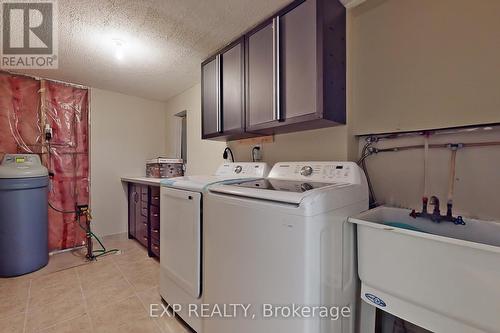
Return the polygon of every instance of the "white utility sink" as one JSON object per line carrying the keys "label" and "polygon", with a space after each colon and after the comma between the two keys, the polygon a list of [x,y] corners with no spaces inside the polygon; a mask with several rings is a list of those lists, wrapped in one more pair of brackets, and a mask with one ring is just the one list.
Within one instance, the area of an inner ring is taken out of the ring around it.
{"label": "white utility sink", "polygon": [[349,219],[349,222],[357,224],[358,250],[358,270],[362,285],[361,296],[364,301],[392,314],[436,333],[457,333],[500,332],[500,223],[463,218],[466,225],[455,225],[450,222],[435,223],[429,220],[420,218],[415,219],[409,216],[410,210],[382,206]]}

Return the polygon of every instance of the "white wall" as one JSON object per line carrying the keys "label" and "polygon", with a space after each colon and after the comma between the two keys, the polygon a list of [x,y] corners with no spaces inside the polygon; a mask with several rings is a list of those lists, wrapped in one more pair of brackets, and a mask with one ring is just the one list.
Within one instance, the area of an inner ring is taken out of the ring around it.
{"label": "white wall", "polygon": [[369,0],[349,12],[349,41],[350,55],[348,59],[350,69],[351,123],[355,134],[363,134],[437,128],[500,122],[500,68],[499,64],[500,54],[500,1],[496,0]]}
{"label": "white wall", "polygon": [[[271,166],[277,162],[290,161],[325,161],[340,160],[342,161],[347,159],[347,147],[346,143],[347,135],[347,126],[338,126],[334,127],[291,133],[275,135],[273,143],[264,143],[262,146],[262,161],[266,162]],[[254,145],[241,144],[236,141],[228,143],[235,155],[236,160],[241,161],[251,161],[251,150]]]}
{"label": "white wall", "polygon": [[[171,99],[167,103],[167,156],[180,157],[178,127],[176,114],[182,111],[187,110],[188,163],[187,168],[187,174],[211,174],[223,162],[222,155],[223,151],[226,146],[225,142],[206,140],[201,140],[201,88],[199,84]],[[347,156],[347,126],[338,126],[337,127],[285,134],[276,135],[273,143],[267,143],[263,145],[263,161],[268,162],[271,166],[278,161],[307,160],[345,160]],[[251,146],[230,142],[228,144],[234,152],[237,161],[251,161]]]}
{"label": "white wall", "polygon": [[[263,152],[264,160],[270,163],[287,160],[320,160],[343,159],[356,160],[358,156],[357,134],[415,130],[500,122],[500,95],[497,90],[500,85],[500,50],[495,42],[499,40],[500,22],[497,18],[500,7],[500,0],[471,1],[467,0],[369,0],[348,12],[347,41],[348,125],[330,128],[275,136],[275,143],[264,144]],[[376,190],[383,200],[395,205],[414,206],[420,199],[418,164],[420,151],[414,151],[397,155],[376,156],[368,162],[373,171]],[[491,188],[483,179],[497,179],[498,175],[487,161],[487,157],[500,149],[496,147],[478,151],[460,152],[468,166],[460,164],[460,179],[470,179],[457,185],[456,207],[469,215],[500,218],[500,213],[492,201],[482,199],[490,194]],[[198,85],[169,101],[169,115],[191,107],[196,118],[190,127],[190,156],[198,158],[196,164],[189,167],[197,173],[211,172],[219,162],[224,144],[201,140],[201,130],[199,125],[200,89]],[[435,161],[444,162],[444,167],[435,169],[440,179],[434,179],[435,192],[441,195],[446,189],[446,154],[433,152]],[[238,160],[250,160],[250,146],[230,142]],[[472,164],[475,157],[481,165],[483,178],[474,181],[476,175]],[[169,127],[167,139],[171,140],[173,133]]]}
{"label": "white wall", "polygon": [[223,161],[222,156],[223,151],[226,146],[226,142],[219,142],[207,140],[201,140],[201,86],[198,84],[169,100],[166,106],[167,147],[166,151],[168,156],[175,157],[180,157],[178,126],[176,114],[185,110],[187,114],[187,168],[186,175],[201,174],[212,174]]}
{"label": "white wall", "polygon": [[[357,155],[358,145],[352,134],[364,134],[429,129],[500,122],[500,72],[499,59],[500,21],[497,16],[500,11],[500,1],[494,0],[471,1],[467,0],[370,0],[349,11],[348,39],[349,121],[349,156],[352,160]],[[475,216],[500,221],[500,209],[495,191],[500,185],[500,179],[497,166],[500,161],[500,147],[459,150],[457,157],[457,181],[455,191],[455,210],[467,216]],[[395,153],[385,153],[370,158],[367,163],[379,201],[395,206],[410,207],[420,209],[423,186],[423,152],[421,149]],[[430,154],[431,172],[431,192],[442,199],[442,211],[445,207],[448,180],[450,151],[432,150]],[[499,132],[478,131],[469,134],[436,136],[431,139],[435,142],[460,142],[500,140]],[[381,142],[379,146],[422,144],[422,136]]]}
{"label": "white wall", "polygon": [[[469,217],[475,217],[483,219],[490,219],[500,222],[500,209],[498,193],[500,186],[500,174],[498,170],[500,163],[500,146],[464,148],[457,151],[454,197],[454,212]],[[372,181],[377,199],[382,204],[406,208],[421,210],[421,200],[424,190],[424,149],[419,149],[396,152],[380,153],[367,159],[367,168]],[[430,149],[428,164],[428,196],[436,195],[441,201],[441,209],[443,215],[446,211],[446,205],[449,183],[451,151],[447,149]],[[472,131],[467,131],[455,134],[436,134],[430,137],[429,144],[492,142],[500,142],[500,128],[485,131],[482,127]],[[383,140],[376,144],[376,148],[386,148],[413,145],[423,145],[425,139],[421,136],[410,136],[396,139]]]}
{"label": "white wall", "polygon": [[126,189],[119,179],[124,176],[145,176],[145,160],[165,154],[165,104],[158,102],[98,89],[91,89],[91,106],[90,110],[91,124],[91,202],[94,220],[94,230],[100,235],[105,235],[127,232],[127,204]]}

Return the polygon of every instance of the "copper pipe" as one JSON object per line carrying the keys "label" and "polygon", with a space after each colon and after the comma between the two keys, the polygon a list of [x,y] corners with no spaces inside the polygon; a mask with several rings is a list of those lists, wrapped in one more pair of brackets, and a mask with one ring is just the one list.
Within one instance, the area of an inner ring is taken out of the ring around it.
{"label": "copper pipe", "polygon": [[492,141],[494,142],[470,143],[466,143],[465,142],[464,147],[483,147],[492,146],[496,146],[500,145],[500,141]]}
{"label": "copper pipe", "polygon": [[456,163],[457,149],[452,149],[451,153],[450,164],[449,182],[448,195],[448,204],[452,204],[453,200],[454,189],[455,181],[456,167]]}
{"label": "copper pipe", "polygon": [[[421,149],[425,148],[425,145],[411,145],[407,146],[401,146],[386,148],[382,148],[377,150],[377,152],[394,152],[406,150],[417,149]],[[469,143],[465,143],[461,144],[463,149],[464,148],[483,147],[500,146],[500,141],[495,141],[491,142],[483,142]],[[451,144],[429,144],[429,148],[436,149],[449,149]]]}

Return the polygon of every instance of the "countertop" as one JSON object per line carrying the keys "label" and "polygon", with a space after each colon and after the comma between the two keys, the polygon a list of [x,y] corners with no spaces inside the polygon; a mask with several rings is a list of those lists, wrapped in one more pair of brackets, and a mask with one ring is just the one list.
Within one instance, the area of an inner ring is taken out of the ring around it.
{"label": "countertop", "polygon": [[157,178],[137,177],[122,177],[121,180],[123,182],[139,183],[139,184],[155,186],[160,186],[161,181],[169,178]]}

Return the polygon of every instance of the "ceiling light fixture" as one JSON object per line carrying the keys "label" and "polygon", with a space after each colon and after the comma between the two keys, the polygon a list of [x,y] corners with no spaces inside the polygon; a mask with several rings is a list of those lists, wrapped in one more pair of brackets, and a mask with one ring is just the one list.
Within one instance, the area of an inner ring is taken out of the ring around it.
{"label": "ceiling light fixture", "polygon": [[473,132],[478,130],[478,128],[476,127],[472,128],[469,128],[464,131],[468,132]]}
{"label": "ceiling light fixture", "polygon": [[125,44],[123,40],[114,38],[116,39],[114,39],[112,40],[114,44],[115,52],[115,57],[118,61],[122,61],[124,58],[124,46]]}

